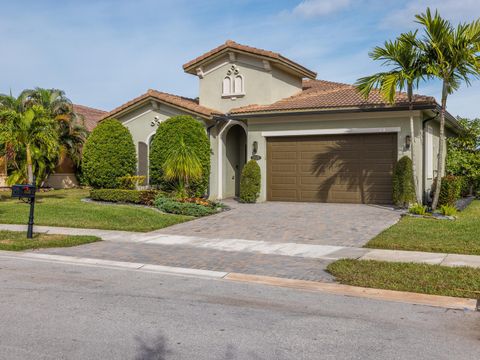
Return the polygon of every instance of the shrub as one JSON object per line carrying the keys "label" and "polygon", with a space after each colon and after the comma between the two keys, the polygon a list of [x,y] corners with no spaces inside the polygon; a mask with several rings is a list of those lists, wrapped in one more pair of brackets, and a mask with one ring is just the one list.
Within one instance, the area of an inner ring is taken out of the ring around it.
{"label": "shrub", "polygon": [[461,197],[464,184],[464,180],[461,176],[448,175],[442,178],[440,194],[439,199],[439,205],[446,205],[455,206],[457,200]]}
{"label": "shrub", "polygon": [[161,193],[157,190],[135,190],[113,189],[92,189],[90,192],[90,198],[98,201],[119,202],[139,204],[146,205],[150,206],[154,204],[155,198]]}
{"label": "shrub", "polygon": [[204,206],[196,203],[190,202],[182,202],[169,197],[158,196],[155,201],[155,206],[159,209],[165,212],[174,214],[192,216],[199,217],[213,214],[218,212],[217,211],[216,207]]}
{"label": "shrub", "polygon": [[118,178],[134,174],[136,169],[136,155],[135,148],[130,131],[117,120],[113,119],[109,119],[100,122],[90,135],[87,140],[84,147],[82,169],[84,177],[89,185],[96,188],[117,188],[119,184]]}
{"label": "shrub", "polygon": [[425,215],[426,213],[427,207],[417,203],[416,203],[412,205],[408,208],[409,213],[419,215]]}
{"label": "shrub", "polygon": [[261,172],[260,168],[258,164],[255,160],[250,160],[244,167],[242,171],[240,183],[240,198],[243,202],[250,203],[255,203],[258,198],[260,193],[261,181]]}
{"label": "shrub", "polygon": [[449,216],[453,216],[457,214],[457,210],[456,207],[448,205],[443,205],[440,207],[440,211],[442,215]]}
{"label": "shrub", "polygon": [[145,176],[132,176],[128,175],[130,176],[125,176],[118,178],[119,186],[120,189],[132,190],[136,189],[142,184],[143,184],[146,178]]}
{"label": "shrub", "polygon": [[184,142],[191,152],[194,153],[201,163],[202,173],[200,179],[191,182],[190,187],[191,195],[198,196],[204,195],[207,189],[210,173],[210,144],[204,127],[201,123],[190,116],[176,116],[168,119],[160,124],[152,141],[150,149],[150,184],[159,185],[161,189],[172,190],[172,183],[164,179],[163,168],[166,160],[172,148],[177,148],[183,139]]}
{"label": "shrub", "polygon": [[413,168],[411,159],[406,155],[399,160],[395,166],[394,170],[393,179],[393,201],[395,205],[403,207],[408,207],[408,205],[414,203],[416,200],[414,183],[413,174]]}

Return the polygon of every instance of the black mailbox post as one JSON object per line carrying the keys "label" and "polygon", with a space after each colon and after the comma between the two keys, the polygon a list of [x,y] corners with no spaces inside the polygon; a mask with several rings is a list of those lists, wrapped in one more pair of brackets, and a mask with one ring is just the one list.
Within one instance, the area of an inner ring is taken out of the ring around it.
{"label": "black mailbox post", "polygon": [[31,239],[33,236],[34,212],[35,196],[36,190],[36,186],[28,184],[29,185],[12,185],[12,198],[18,198],[23,200],[26,199],[26,202],[30,204],[30,210],[29,217],[27,234],[27,238]]}

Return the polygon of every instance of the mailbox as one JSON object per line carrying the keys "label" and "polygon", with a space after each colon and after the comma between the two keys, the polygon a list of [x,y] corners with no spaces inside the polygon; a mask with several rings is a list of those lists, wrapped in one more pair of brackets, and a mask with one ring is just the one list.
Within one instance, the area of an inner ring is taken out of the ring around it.
{"label": "mailbox", "polygon": [[35,196],[36,186],[32,185],[13,185],[12,188],[12,197],[15,198],[22,198],[33,199]]}

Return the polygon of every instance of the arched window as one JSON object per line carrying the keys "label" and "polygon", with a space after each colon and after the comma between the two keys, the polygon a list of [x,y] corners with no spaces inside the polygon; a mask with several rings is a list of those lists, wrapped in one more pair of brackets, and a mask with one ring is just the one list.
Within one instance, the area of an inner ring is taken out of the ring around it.
{"label": "arched window", "polygon": [[244,80],[242,75],[236,75],[234,81],[234,94],[243,94],[244,92]]}
{"label": "arched window", "polygon": [[223,95],[231,95],[232,91],[232,80],[230,76],[226,76],[223,80],[223,82],[222,91]]}

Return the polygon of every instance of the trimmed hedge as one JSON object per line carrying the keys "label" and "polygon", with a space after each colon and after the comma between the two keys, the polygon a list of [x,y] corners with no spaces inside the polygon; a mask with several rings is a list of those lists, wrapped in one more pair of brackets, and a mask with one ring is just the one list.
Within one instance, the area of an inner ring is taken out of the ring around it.
{"label": "trimmed hedge", "polygon": [[161,192],[157,190],[135,190],[113,189],[92,189],[90,192],[90,197],[92,200],[112,202],[132,203],[137,204],[147,205],[149,206],[153,205],[156,198]]}
{"label": "trimmed hedge", "polygon": [[178,143],[183,139],[185,143],[198,157],[201,163],[202,169],[202,176],[200,180],[194,181],[190,184],[189,188],[194,196],[201,196],[205,194],[207,190],[210,173],[210,144],[204,127],[201,123],[190,116],[181,115],[172,117],[161,123],[159,125],[150,147],[150,184],[159,185],[162,190],[171,190],[174,185],[163,179],[163,165],[171,148],[177,147]]}
{"label": "trimmed hedge", "polygon": [[192,216],[196,217],[200,217],[213,214],[218,212],[216,208],[204,206],[196,203],[188,202],[181,202],[177,200],[171,198],[159,196],[155,201],[155,206],[159,209],[165,212],[173,214]]}
{"label": "trimmed hedge", "polygon": [[255,203],[258,198],[260,193],[261,183],[261,172],[260,168],[258,164],[255,160],[250,160],[244,167],[242,171],[240,183],[240,198],[243,202],[248,203]]}
{"label": "trimmed hedge", "polygon": [[99,123],[87,139],[84,148],[82,162],[82,169],[83,175],[87,183],[94,188],[116,188],[120,185],[118,178],[125,176],[133,175],[136,170],[136,155],[135,148],[132,137],[128,129],[121,124],[118,120],[112,119],[108,119]]}
{"label": "trimmed hedge", "polygon": [[463,177],[451,175],[446,175],[448,176],[443,177],[441,183],[441,188],[439,198],[439,205],[444,205],[455,206],[457,200],[461,198],[462,194],[462,190],[465,182]]}
{"label": "trimmed hedge", "polygon": [[408,205],[416,202],[416,198],[414,184],[412,160],[408,156],[404,156],[398,160],[397,164],[395,165],[393,177],[393,201],[395,205],[403,207],[408,207]]}

